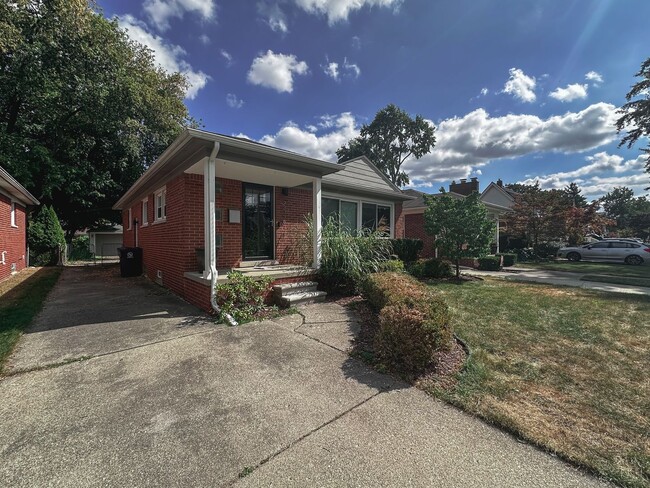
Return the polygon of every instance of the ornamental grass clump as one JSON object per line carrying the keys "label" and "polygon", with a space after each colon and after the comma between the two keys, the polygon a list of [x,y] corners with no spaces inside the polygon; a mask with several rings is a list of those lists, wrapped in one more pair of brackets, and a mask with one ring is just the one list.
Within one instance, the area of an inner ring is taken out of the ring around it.
{"label": "ornamental grass clump", "polygon": [[453,332],[450,323],[449,310],[444,300],[424,285],[413,278],[401,273],[375,273],[364,282],[364,295],[372,307],[379,311],[379,330],[375,337],[375,352],[382,362],[391,368],[409,375],[417,375],[423,372],[432,364],[436,352],[449,350],[453,343]]}

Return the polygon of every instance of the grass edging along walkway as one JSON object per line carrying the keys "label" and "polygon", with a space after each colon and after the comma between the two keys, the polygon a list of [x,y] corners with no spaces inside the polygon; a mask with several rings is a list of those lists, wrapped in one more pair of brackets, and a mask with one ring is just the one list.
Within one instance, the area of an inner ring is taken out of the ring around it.
{"label": "grass edging along walkway", "polygon": [[30,268],[21,272],[2,284],[2,288],[10,288],[1,295],[0,304],[0,374],[7,358],[12,352],[22,333],[31,323],[36,315],[42,308],[44,300],[57,281],[63,268],[46,268],[34,269]]}
{"label": "grass edging along walkway", "polygon": [[565,260],[555,260],[557,261],[539,262],[525,262],[517,263],[515,267],[553,271],[571,272],[585,274],[613,275],[618,276],[647,278],[650,274],[650,263],[645,263],[639,266],[629,265],[621,263],[593,262],[581,261],[577,262],[573,262]]}
{"label": "grass edging along walkway", "polygon": [[650,343],[650,298],[594,292],[589,290],[534,284],[512,283],[488,279],[482,282],[433,285],[449,302],[455,331],[471,346],[472,354],[457,377],[458,381],[451,389],[424,388],[432,394],[511,432],[528,441],[624,486],[647,487],[650,479],[650,445],[647,439],[650,423],[647,413],[647,400],[650,396],[650,384],[646,381],[647,357]]}
{"label": "grass edging along walkway", "polygon": [[625,285],[646,287],[650,287],[650,278],[629,277],[625,276],[599,275],[585,275],[581,277],[581,281],[586,281],[607,283]]}

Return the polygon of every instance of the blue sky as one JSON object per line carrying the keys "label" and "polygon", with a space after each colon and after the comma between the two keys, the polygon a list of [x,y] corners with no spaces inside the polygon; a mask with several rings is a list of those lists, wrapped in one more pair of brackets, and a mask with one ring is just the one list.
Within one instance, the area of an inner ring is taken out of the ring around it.
{"label": "blue sky", "polygon": [[335,150],[357,134],[361,124],[370,122],[378,110],[393,102],[413,115],[420,114],[436,125],[438,142],[432,153],[417,161],[409,161],[406,167],[415,188],[433,192],[453,179],[478,176],[483,187],[500,177],[506,182],[539,182],[546,188],[562,187],[574,180],[591,199],[619,185],[631,186],[639,196],[650,182],[638,149],[619,148],[613,123],[640,66],[650,55],[650,2],[643,0],[262,0],[98,0],[105,16],[116,19],[132,38],[153,48],[157,61],[167,70],[185,72],[192,85],[185,99],[191,114],[202,121],[206,130],[238,135],[324,159],[335,160]]}

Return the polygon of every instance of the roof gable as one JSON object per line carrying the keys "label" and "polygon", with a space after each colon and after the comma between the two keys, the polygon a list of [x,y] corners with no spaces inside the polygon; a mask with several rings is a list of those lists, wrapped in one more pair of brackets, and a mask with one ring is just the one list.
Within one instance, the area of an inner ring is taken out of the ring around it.
{"label": "roof gable", "polygon": [[343,168],[341,171],[323,176],[323,184],[331,186],[351,188],[373,192],[384,193],[393,193],[398,194],[403,197],[405,195],[400,188],[395,185],[365,156],[363,156],[340,163]]}

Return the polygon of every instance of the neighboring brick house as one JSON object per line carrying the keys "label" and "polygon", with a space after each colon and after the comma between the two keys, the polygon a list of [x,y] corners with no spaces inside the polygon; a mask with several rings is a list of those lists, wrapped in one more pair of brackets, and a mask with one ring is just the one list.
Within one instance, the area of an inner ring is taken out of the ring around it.
{"label": "neighboring brick house", "polygon": [[[405,230],[403,235],[407,238],[422,240],[424,245],[419,257],[428,258],[437,257],[437,250],[435,244],[435,238],[426,234],[424,227],[424,214],[426,207],[424,200],[424,195],[439,196],[441,193],[429,194],[408,188],[404,193],[414,198],[404,203],[403,208]],[[486,206],[491,217],[495,220],[496,226],[495,241],[497,253],[499,251],[500,218],[510,210],[514,204],[514,192],[504,187],[502,181],[498,179],[496,183],[492,182],[481,194],[480,199]],[[479,192],[479,183],[477,178],[471,178],[471,180],[461,179],[459,183],[453,181],[450,185],[448,195],[457,198],[464,198],[474,192]]]}
{"label": "neighboring brick house", "polygon": [[38,201],[21,185],[0,166],[0,282],[26,267],[28,263],[28,258],[26,238],[27,230],[27,210],[29,206],[39,205]]}
{"label": "neighboring brick house", "polygon": [[[210,290],[214,283],[225,279],[225,274],[232,269],[262,268],[278,282],[303,281],[314,273],[320,254],[320,225],[325,217],[335,217],[351,228],[376,227],[378,221],[384,223],[391,237],[404,237],[402,203],[411,199],[395,186],[364,156],[338,165],[243,139],[187,128],[113,207],[122,211],[123,237],[124,245],[142,247],[146,275],[203,309],[210,310]],[[313,243],[305,242],[306,220],[311,214],[316,216]]]}

